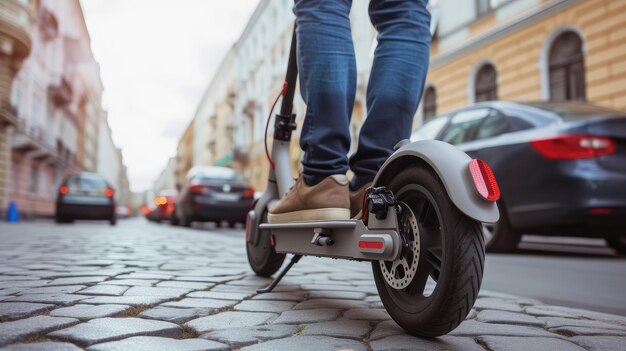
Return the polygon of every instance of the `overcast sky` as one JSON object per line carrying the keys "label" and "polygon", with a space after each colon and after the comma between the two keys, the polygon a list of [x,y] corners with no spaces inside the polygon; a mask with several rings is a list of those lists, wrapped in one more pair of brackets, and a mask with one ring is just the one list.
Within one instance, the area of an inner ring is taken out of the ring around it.
{"label": "overcast sky", "polygon": [[80,0],[91,37],[91,44],[96,60],[101,64],[101,74],[105,90],[104,105],[109,114],[109,120],[115,144],[122,148],[132,190],[141,191],[149,188],[165,166],[169,157],[174,156],[179,138],[190,121],[205,89],[226,52],[238,38],[259,0]]}

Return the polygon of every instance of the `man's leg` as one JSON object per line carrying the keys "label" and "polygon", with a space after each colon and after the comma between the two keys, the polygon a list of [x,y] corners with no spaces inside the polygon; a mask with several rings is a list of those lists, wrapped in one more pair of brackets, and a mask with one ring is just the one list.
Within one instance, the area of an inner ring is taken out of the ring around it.
{"label": "man's leg", "polygon": [[349,18],[351,0],[295,0],[294,11],[296,15],[298,47],[297,48],[301,90],[302,95],[307,105],[307,109],[300,140],[300,146],[304,152],[303,163],[303,173],[288,193],[275,205],[269,211],[268,217],[269,223],[281,223],[297,221],[349,219],[348,179],[345,174],[348,169],[347,153],[350,145],[349,122],[355,98],[356,80],[356,67]]}
{"label": "man's leg", "polygon": [[351,189],[355,190],[372,181],[380,167],[393,151],[393,147],[399,141],[410,137],[413,118],[420,100],[428,67],[430,40],[430,14],[426,8],[427,0],[371,0],[369,8],[370,19],[378,32],[378,45],[375,51],[373,65],[367,89],[367,117],[361,129],[357,151],[350,159],[350,167],[355,175],[350,185]]}
{"label": "man's leg", "polygon": [[356,64],[350,26],[349,14],[352,0],[295,0],[294,12],[296,16],[298,44],[297,48],[301,90],[303,98],[307,105],[306,115],[301,134],[300,145],[304,153],[302,161],[304,181],[309,185],[315,185],[330,175],[347,173],[348,167],[347,153],[350,145],[349,123],[354,103],[356,84]]}

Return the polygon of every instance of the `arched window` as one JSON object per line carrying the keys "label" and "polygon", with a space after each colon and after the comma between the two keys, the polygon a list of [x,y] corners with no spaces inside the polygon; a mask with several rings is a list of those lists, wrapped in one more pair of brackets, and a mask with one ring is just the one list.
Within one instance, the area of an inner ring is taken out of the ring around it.
{"label": "arched window", "polygon": [[436,90],[432,85],[425,90],[423,98],[423,120],[425,121],[435,116],[436,116]]}
{"label": "arched window", "polygon": [[550,101],[557,101],[585,100],[586,94],[584,63],[584,56],[582,50],[582,40],[574,31],[568,31],[559,35],[552,43],[549,53],[549,81]]}
{"label": "arched window", "polygon": [[474,100],[475,102],[497,100],[497,74],[495,68],[490,64],[485,64],[477,71],[475,80],[474,95],[475,93]]}

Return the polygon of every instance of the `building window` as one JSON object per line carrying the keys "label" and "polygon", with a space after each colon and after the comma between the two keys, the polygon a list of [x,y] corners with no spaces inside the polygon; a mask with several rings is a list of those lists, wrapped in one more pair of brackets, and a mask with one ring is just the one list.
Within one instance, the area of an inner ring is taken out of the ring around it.
{"label": "building window", "polygon": [[476,74],[474,90],[474,102],[497,100],[497,73],[493,65],[489,64],[485,64],[480,68]]}
{"label": "building window", "polygon": [[38,185],[39,177],[38,167],[36,165],[32,165],[29,180],[29,184],[28,189],[29,193],[33,194],[37,193],[38,189]]}
{"label": "building window", "polygon": [[488,14],[490,12],[497,8],[501,5],[512,0],[475,0],[476,4],[477,17],[481,17]]}
{"label": "building window", "polygon": [[476,0],[476,6],[478,18],[488,13],[491,9],[489,0]]}
{"label": "building window", "polygon": [[423,117],[424,121],[436,116],[436,90],[432,85],[425,90],[423,100]]}
{"label": "building window", "polygon": [[584,66],[584,56],[582,50],[582,40],[577,34],[571,31],[567,31],[559,35],[552,43],[549,53],[549,88],[551,101],[570,101],[574,100],[583,101],[586,99],[585,73]]}

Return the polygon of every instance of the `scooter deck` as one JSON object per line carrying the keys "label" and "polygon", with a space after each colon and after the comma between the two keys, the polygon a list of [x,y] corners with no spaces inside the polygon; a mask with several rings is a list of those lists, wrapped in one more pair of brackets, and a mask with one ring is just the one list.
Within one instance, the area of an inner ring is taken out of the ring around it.
{"label": "scooter deck", "polygon": [[394,261],[400,254],[401,239],[397,231],[395,212],[384,220],[380,221],[373,218],[369,219],[367,227],[361,219],[326,221],[312,221],[271,224],[265,223],[260,225],[260,230],[271,230],[273,247],[279,253],[290,253],[298,255],[311,255],[323,257],[328,257],[370,261],[375,260]]}

